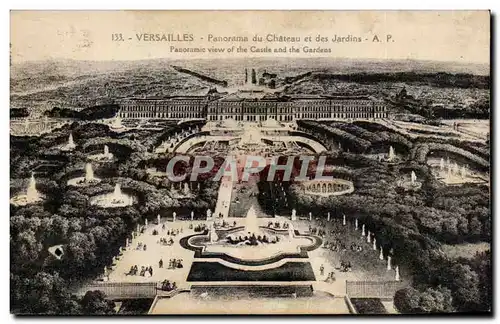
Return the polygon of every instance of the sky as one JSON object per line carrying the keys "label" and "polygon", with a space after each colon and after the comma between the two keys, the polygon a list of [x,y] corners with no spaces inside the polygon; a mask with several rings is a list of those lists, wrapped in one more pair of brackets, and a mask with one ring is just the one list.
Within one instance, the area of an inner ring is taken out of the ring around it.
{"label": "sky", "polygon": [[[159,58],[186,59],[193,58],[270,57],[277,56],[350,58],[363,59],[402,59],[448,61],[489,64],[490,58],[490,17],[488,11],[21,11],[20,11],[11,11],[11,61],[15,63],[29,61],[52,59],[95,60],[137,60]],[[193,41],[175,42],[138,40],[142,33],[157,34],[192,35]],[[172,52],[171,46],[185,48],[224,48],[224,53],[180,53]],[[218,36],[248,36],[249,42],[208,42],[209,35]],[[236,53],[238,45],[250,51],[252,45],[259,48],[284,49],[286,53]],[[265,42],[267,34],[279,36],[300,37],[300,41],[292,43]],[[331,42],[336,37],[362,40],[359,42]],[[319,47],[327,50],[320,53],[305,53],[304,47],[315,49]],[[121,34],[125,41],[112,41],[112,34]],[[265,41],[258,43],[251,41],[256,34],[263,37]],[[327,38],[329,42],[315,42],[317,35]],[[291,46],[301,49],[299,53],[289,53]],[[308,36],[312,37],[312,42],[305,41]],[[234,45],[234,52],[228,52]],[[375,35],[380,42],[374,41]],[[387,34],[392,37],[387,41]]]}

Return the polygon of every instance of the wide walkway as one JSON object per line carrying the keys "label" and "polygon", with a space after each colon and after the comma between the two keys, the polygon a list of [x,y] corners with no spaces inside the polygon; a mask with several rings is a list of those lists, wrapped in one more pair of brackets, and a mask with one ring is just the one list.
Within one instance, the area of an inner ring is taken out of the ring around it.
{"label": "wide walkway", "polygon": [[169,299],[159,299],[150,314],[257,314],[287,315],[296,314],[349,314],[349,310],[345,302],[344,298],[331,296],[317,295],[310,297],[295,297],[253,298],[233,298],[236,296],[228,296],[228,298],[219,298],[212,296],[208,293],[199,298],[187,292],[181,293]]}

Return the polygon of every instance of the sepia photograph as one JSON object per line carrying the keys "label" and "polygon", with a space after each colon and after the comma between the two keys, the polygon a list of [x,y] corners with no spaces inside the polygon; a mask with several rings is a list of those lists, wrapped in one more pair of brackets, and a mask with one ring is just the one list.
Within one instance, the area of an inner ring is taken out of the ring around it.
{"label": "sepia photograph", "polygon": [[491,101],[490,46],[490,11],[277,11],[89,11],[11,10],[10,21],[10,312],[15,315],[112,315],[355,315],[471,314],[491,316],[493,307],[490,112]]}

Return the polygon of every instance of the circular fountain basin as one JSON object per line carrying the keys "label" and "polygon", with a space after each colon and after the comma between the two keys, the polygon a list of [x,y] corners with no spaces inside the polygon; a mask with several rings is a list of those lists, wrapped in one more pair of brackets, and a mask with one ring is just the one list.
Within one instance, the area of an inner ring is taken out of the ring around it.
{"label": "circular fountain basin", "polygon": [[400,180],[398,183],[398,187],[402,188],[407,191],[412,191],[421,189],[422,183],[418,181],[415,181],[413,184],[411,181],[405,180]]}
{"label": "circular fountain basin", "polygon": [[70,152],[75,150],[76,149],[76,145],[72,145],[64,144],[57,147],[61,150],[59,151],[66,152]]}
{"label": "circular fountain basin", "polygon": [[88,156],[88,159],[94,161],[100,162],[101,161],[111,161],[114,159],[114,155],[111,153],[106,154],[100,153],[98,154],[96,154]]}
{"label": "circular fountain basin", "polygon": [[114,192],[110,192],[112,193],[107,193],[91,197],[90,204],[103,208],[114,208],[130,206],[138,202],[135,196],[122,193],[117,197]]}
{"label": "circular fountain basin", "polygon": [[34,197],[29,197],[25,194],[21,194],[13,197],[10,200],[10,204],[17,206],[24,206],[41,202],[45,200],[43,196],[41,194],[37,197],[33,198]]}
{"label": "circular fountain basin", "polygon": [[90,180],[87,180],[86,177],[76,177],[78,178],[73,178],[67,181],[67,185],[71,186],[80,187],[84,187],[97,184],[102,180],[98,178],[94,178]]}

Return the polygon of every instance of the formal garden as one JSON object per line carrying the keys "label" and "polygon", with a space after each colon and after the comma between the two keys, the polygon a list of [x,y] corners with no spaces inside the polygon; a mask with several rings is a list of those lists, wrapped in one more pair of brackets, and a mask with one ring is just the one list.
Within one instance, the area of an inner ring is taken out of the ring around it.
{"label": "formal garden", "polygon": [[[294,168],[291,181],[259,182],[256,192],[237,187],[233,205],[258,204],[267,215],[289,216],[294,208],[301,218],[314,211],[315,217],[325,221],[329,212],[332,218],[341,219],[344,215],[350,225],[357,221],[376,236],[378,245],[408,272],[412,285],[396,292],[393,304],[401,312],[485,311],[491,309],[491,253],[483,247],[474,254],[473,244],[491,244],[490,181],[452,185],[440,180],[427,162],[431,155],[465,165],[485,179],[489,178],[489,145],[484,143],[471,142],[443,134],[408,134],[379,123],[363,121],[349,123],[335,122],[298,121],[299,130],[321,141],[327,148],[325,165],[332,165],[331,176],[352,182],[355,191],[339,195],[315,195],[305,191],[301,183],[295,180],[299,170]],[[11,280],[11,310],[16,313],[79,314],[112,313],[112,306],[101,294],[93,293],[81,298],[72,295],[73,288],[100,276],[104,267],[110,266],[133,231],[147,220],[154,222],[158,216],[170,219],[175,211],[177,217],[188,219],[192,211],[197,219],[204,219],[207,209],[214,209],[220,182],[206,181],[214,174],[207,174],[197,182],[182,184],[170,182],[162,173],[174,153],[154,153],[157,147],[180,132],[200,126],[199,122],[181,124],[167,123],[162,130],[137,129],[116,133],[106,125],[80,121],[38,137],[11,137],[11,198],[22,195],[34,177],[40,200],[24,205],[10,204]],[[96,197],[117,194],[133,198],[127,203],[103,208],[93,203]],[[366,312],[381,306],[377,301],[356,301],[355,307]],[[110,159],[89,159],[107,150],[113,155]],[[59,245],[65,253],[61,257],[52,254],[50,248]],[[450,246],[457,250],[468,244],[467,253],[450,253]],[[310,164],[308,174],[312,176],[316,170],[317,159]],[[192,274],[202,278],[206,272],[201,268]],[[216,166],[221,165],[225,157],[216,156]],[[76,185],[72,185],[71,179],[83,179]],[[191,172],[188,166],[177,172]]]}

